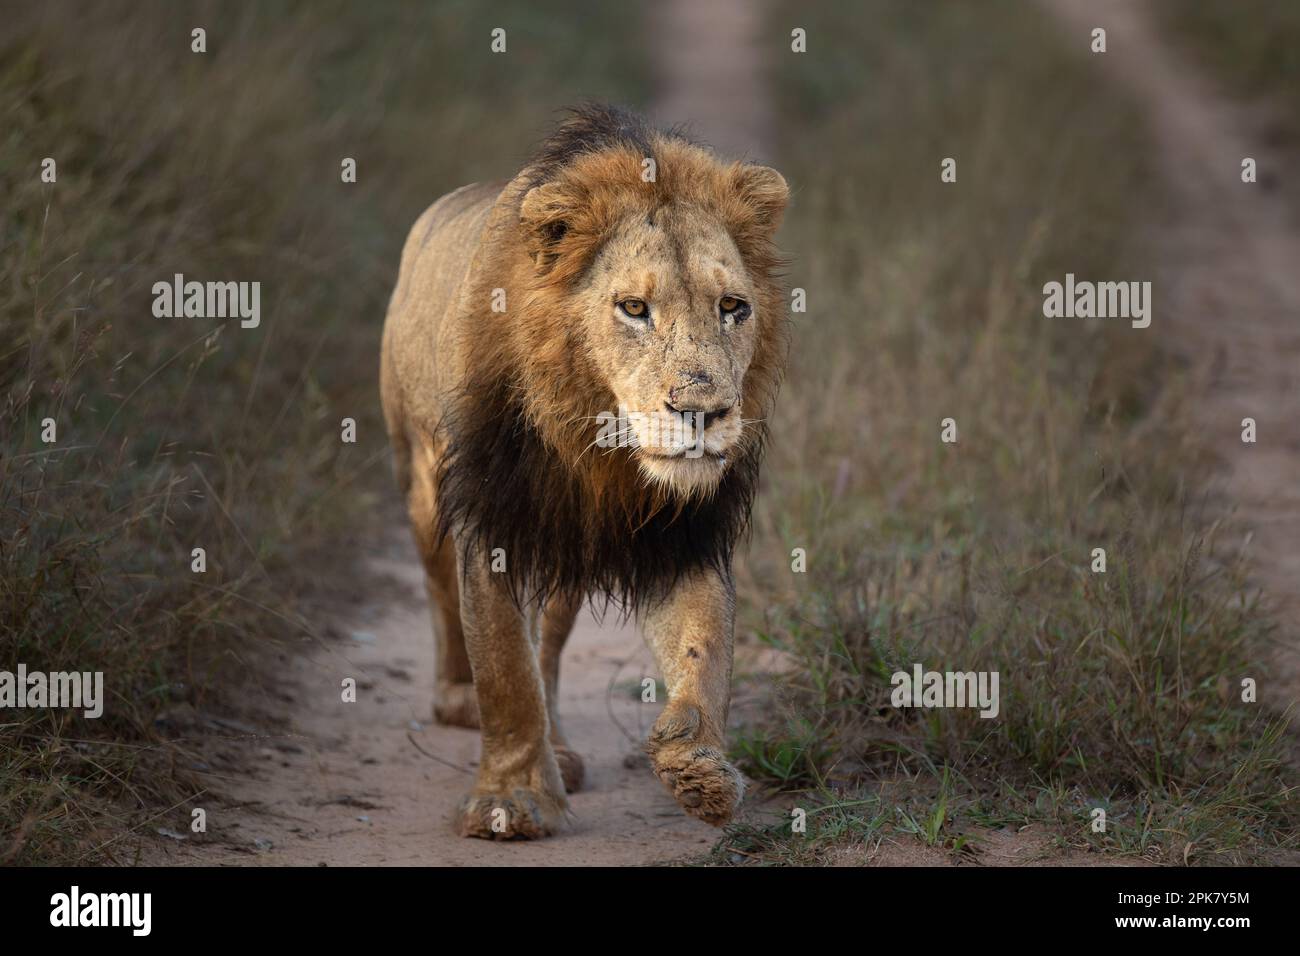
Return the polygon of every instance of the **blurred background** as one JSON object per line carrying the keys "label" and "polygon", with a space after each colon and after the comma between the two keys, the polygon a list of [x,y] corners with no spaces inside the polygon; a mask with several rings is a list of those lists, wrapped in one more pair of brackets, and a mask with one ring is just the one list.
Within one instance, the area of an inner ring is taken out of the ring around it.
{"label": "blurred background", "polygon": [[[378,337],[406,231],[429,202],[464,183],[512,176],[566,105],[597,98],[641,108],[726,150],[776,164],[793,188],[781,241],[790,285],[806,291],[740,581],[742,601],[733,754],[758,787],[754,811],[704,848],[711,863],[871,862],[885,838],[911,863],[1065,857],[1178,863],[1291,860],[1297,844],[1293,740],[1284,721],[1296,684],[1243,705],[1240,678],[1288,672],[1277,648],[1294,646],[1295,623],[1265,599],[1221,450],[1206,436],[1216,350],[1183,342],[1165,302],[1194,314],[1199,298],[1164,296],[1198,261],[1176,241],[1193,203],[1177,184],[1181,161],[1152,90],[1198,103],[1269,157],[1257,185],[1281,235],[1295,225],[1300,16],[1288,0],[1151,0],[1110,29],[1103,54],[1070,2],[634,3],[2,3],[0,43],[0,667],[110,672],[114,697],[102,721],[50,710],[0,713],[0,863],[118,862],[207,786],[161,717],[178,703],[238,715],[267,646],[288,647],[330,607],[367,598],[355,555],[402,521],[377,399]],[[1044,319],[1041,286],[1066,274],[1117,281],[1156,280],[1155,322],[1145,335],[1123,322]],[[999,670],[1003,697],[997,722],[963,711],[899,711],[888,706],[889,674],[919,661],[932,670]],[[218,321],[154,319],[151,286],[174,275],[262,282],[260,334]],[[790,801],[811,809],[808,836],[790,835]],[[1127,40],[1161,50],[1113,68]],[[190,549],[204,541],[209,573],[189,573]],[[1296,435],[1294,390],[1274,393]],[[1179,73],[1135,74],[1146,61],[1179,63]],[[341,418],[357,420],[357,443],[339,443]],[[957,420],[958,444],[938,441],[944,418]],[[507,53],[490,52],[493,28],[507,29]],[[191,29],[206,28],[206,54],[191,52]],[[42,158],[57,159],[57,183],[41,181]],[[342,158],[356,159],[357,182],[340,182]],[[807,573],[790,573],[794,548],[807,551]],[[41,441],[43,419],[56,419],[58,443]],[[1092,571],[1095,547],[1107,549],[1106,574]],[[956,158],[956,183],[939,177],[946,157]],[[1108,811],[1105,833],[1090,827],[1096,807]]]}

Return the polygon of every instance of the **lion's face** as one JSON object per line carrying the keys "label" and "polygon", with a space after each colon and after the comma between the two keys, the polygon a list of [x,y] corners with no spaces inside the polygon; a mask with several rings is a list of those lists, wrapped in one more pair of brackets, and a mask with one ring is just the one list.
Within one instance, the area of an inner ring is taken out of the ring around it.
{"label": "lion's face", "polygon": [[614,231],[573,294],[571,315],[580,316],[586,347],[618,405],[614,412],[619,445],[631,448],[645,477],[678,493],[708,493],[715,487],[746,428],[742,415],[744,379],[755,349],[755,326],[766,318],[759,313],[757,292],[733,241],[720,222],[703,210],[673,205],[648,216],[627,217]]}
{"label": "lion's face", "polygon": [[747,386],[768,392],[777,372],[782,302],[772,272],[771,239],[789,193],[784,179],[769,167],[719,163],[696,146],[658,142],[659,180],[643,181],[641,155],[621,149],[586,157],[572,163],[556,181],[531,188],[521,200],[520,217],[538,284],[528,300],[535,336],[527,347],[539,382],[561,402],[572,396],[574,380],[561,384],[541,367],[540,354],[556,344],[555,327],[562,322],[568,352],[562,364],[598,381],[590,393],[614,408],[573,407],[574,428],[585,428],[582,454],[631,454],[645,482],[680,498],[709,497],[740,454],[769,403],[770,395],[747,395]]}

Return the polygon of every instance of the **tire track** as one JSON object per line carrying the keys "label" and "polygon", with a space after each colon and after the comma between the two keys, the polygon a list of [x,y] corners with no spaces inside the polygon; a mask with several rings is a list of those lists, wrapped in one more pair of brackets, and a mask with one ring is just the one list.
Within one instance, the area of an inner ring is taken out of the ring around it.
{"label": "tire track", "polygon": [[[1300,230],[1271,182],[1288,168],[1288,157],[1274,156],[1243,119],[1245,110],[1219,93],[1194,66],[1167,45],[1144,4],[1112,0],[1044,0],[1083,50],[1093,27],[1107,29],[1107,53],[1093,56],[1097,68],[1113,72],[1145,108],[1176,206],[1172,221],[1153,225],[1152,243],[1164,258],[1157,288],[1164,304],[1150,331],[1171,338],[1174,349],[1196,365],[1201,389],[1200,412],[1208,445],[1224,465],[1219,491],[1233,504],[1253,535],[1250,545],[1257,577],[1279,627],[1275,639],[1277,673],[1259,675],[1262,696],[1280,711],[1300,699],[1300,512]],[[1257,160],[1261,181],[1249,185],[1241,181],[1242,161],[1248,156]],[[1243,418],[1258,422],[1258,443],[1241,442]]]}

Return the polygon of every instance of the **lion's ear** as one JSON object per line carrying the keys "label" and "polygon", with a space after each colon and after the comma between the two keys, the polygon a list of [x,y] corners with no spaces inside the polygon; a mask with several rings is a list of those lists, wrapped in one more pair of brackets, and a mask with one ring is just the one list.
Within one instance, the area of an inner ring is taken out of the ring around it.
{"label": "lion's ear", "polygon": [[523,197],[520,208],[520,223],[524,236],[525,247],[540,273],[547,271],[555,259],[557,245],[569,229],[569,220],[575,208],[575,198],[569,189],[559,183],[548,183],[529,189]]}
{"label": "lion's ear", "polygon": [[775,232],[780,223],[789,198],[789,188],[783,176],[773,168],[754,164],[740,164],[733,168],[732,185],[742,202],[750,213],[754,224],[770,234]]}

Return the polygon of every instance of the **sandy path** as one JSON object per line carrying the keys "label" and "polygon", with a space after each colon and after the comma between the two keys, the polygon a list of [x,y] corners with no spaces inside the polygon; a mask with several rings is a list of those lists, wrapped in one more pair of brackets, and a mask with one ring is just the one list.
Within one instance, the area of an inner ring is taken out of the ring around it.
{"label": "sandy path", "polygon": [[[1275,636],[1278,671],[1261,679],[1261,699],[1283,707],[1300,699],[1300,457],[1300,230],[1276,190],[1265,184],[1294,169],[1294,157],[1272,156],[1251,127],[1248,109],[1223,97],[1162,35],[1144,5],[1123,0],[1047,0],[1083,50],[1092,27],[1107,29],[1108,53],[1092,56],[1097,68],[1117,75],[1146,109],[1178,209],[1172,222],[1156,225],[1153,241],[1163,256],[1163,270],[1153,288],[1156,311],[1148,333],[1162,335],[1199,367],[1203,398],[1199,405],[1204,438],[1224,463],[1221,490],[1251,530],[1257,577],[1280,625]],[[1260,183],[1243,184],[1240,165],[1246,156],[1258,161]],[[1241,421],[1248,416],[1258,422],[1258,444],[1241,442]]]}
{"label": "sandy path", "polygon": [[652,6],[650,25],[655,31],[653,49],[658,96],[650,111],[654,121],[666,126],[686,124],[690,133],[727,156],[772,161],[773,110],[763,70],[789,40],[767,28],[767,4],[756,0],[667,0]]}
{"label": "sandy path", "polygon": [[[570,797],[572,820],[569,832],[546,841],[501,843],[460,838],[452,831],[453,808],[472,783],[479,751],[478,733],[431,723],[434,650],[420,564],[403,526],[357,568],[362,590],[386,595],[337,621],[314,621],[319,631],[335,635],[283,656],[285,694],[259,703],[267,725],[288,724],[290,733],[275,735],[253,725],[233,728],[246,733],[207,746],[221,806],[209,808],[208,841],[163,841],[147,855],[157,863],[307,865],[601,865],[642,864],[699,855],[713,844],[720,832],[685,815],[653,776],[640,748],[662,705],[640,702],[640,681],[659,674],[636,628],[582,614],[565,651],[561,677],[561,713],[568,739],[587,764],[584,789]],[[764,5],[740,0],[673,0],[658,7],[653,22],[660,96],[650,113],[666,125],[689,122],[694,132],[728,155],[765,156],[770,119],[757,70],[761,56],[739,52],[755,45]],[[348,675],[358,679],[358,702],[343,704],[339,684]],[[716,56],[721,40],[731,56]]]}
{"label": "sandy path", "polygon": [[[385,598],[328,627],[336,633],[285,656],[284,695],[294,703],[267,708],[290,722],[289,733],[274,735],[249,726],[250,735],[213,745],[212,762],[231,764],[213,788],[225,798],[209,811],[209,843],[172,843],[155,862],[207,864],[332,865],[554,865],[643,863],[699,854],[716,840],[717,831],[684,815],[639,758],[639,749],[661,705],[640,702],[639,680],[655,673],[648,650],[633,627],[598,624],[584,612],[566,650],[561,682],[565,730],[587,764],[585,789],[571,796],[571,831],[541,843],[500,843],[460,838],[451,829],[455,804],[472,783],[479,751],[478,732],[431,724],[434,647],[418,558],[404,531],[364,560],[359,573]],[[357,680],[358,701],[344,704],[339,685],[349,675]]]}

